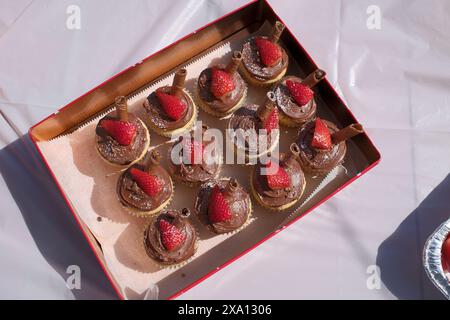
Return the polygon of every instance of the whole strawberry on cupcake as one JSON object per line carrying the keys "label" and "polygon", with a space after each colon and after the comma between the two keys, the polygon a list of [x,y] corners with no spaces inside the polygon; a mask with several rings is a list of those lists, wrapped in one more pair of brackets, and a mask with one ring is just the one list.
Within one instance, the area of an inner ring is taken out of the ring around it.
{"label": "whole strawberry on cupcake", "polygon": [[279,211],[290,208],[298,202],[304,192],[306,184],[306,180],[299,162],[299,155],[300,151],[298,145],[294,143],[291,144],[289,153],[281,153],[278,159],[272,158],[265,164],[258,163],[253,169],[251,175],[250,182],[252,194],[259,204],[268,209]]}
{"label": "whole strawberry on cupcake", "polygon": [[278,111],[275,105],[275,96],[270,90],[267,94],[266,102],[262,105],[251,104],[244,106],[235,112],[229,120],[227,132],[227,136],[232,142],[235,148],[237,155],[238,162],[240,163],[243,155],[245,164],[254,164],[259,157],[274,150],[277,146],[279,142],[279,124]]}
{"label": "whole strawberry on cupcake", "polygon": [[246,84],[237,70],[241,63],[242,57],[241,53],[237,51],[233,53],[231,61],[227,66],[219,64],[208,68],[202,71],[198,79],[196,91],[198,104],[203,110],[212,115],[221,118],[228,116],[240,106],[245,99],[247,88]]}
{"label": "whole strawberry on cupcake", "polygon": [[100,120],[96,127],[96,149],[103,160],[112,165],[120,167],[126,167],[142,159],[147,152],[150,142],[150,136],[148,130],[143,122],[136,116],[128,112],[127,98],[123,96],[120,96],[115,99],[115,105],[116,109],[108,114]]}
{"label": "whole strawberry on cupcake", "polygon": [[195,210],[200,221],[211,231],[216,234],[230,233],[238,230],[244,226],[248,219],[252,211],[251,201],[249,195],[235,178],[225,179],[211,180],[203,184],[200,189],[195,204]]}
{"label": "whole strawberry on cupcake", "polygon": [[171,209],[162,211],[145,229],[144,234],[144,247],[148,256],[157,262],[163,265],[174,265],[179,264],[193,256],[196,250],[197,237],[197,233],[195,229],[189,221],[190,212],[188,208],[185,208],[180,211]]}
{"label": "whole strawberry on cupcake", "polygon": [[153,150],[146,161],[135,164],[129,168],[119,177],[117,185],[117,194],[120,201],[130,214],[141,217],[147,217],[159,212],[168,205],[173,195],[173,184],[169,174],[160,164],[161,156],[158,151]]}
{"label": "whole strawberry on cupcake", "polygon": [[278,43],[281,35],[284,29],[284,26],[281,22],[277,21],[274,26],[270,37],[262,36],[253,37],[244,43],[242,51],[243,61],[240,68],[242,74],[249,83],[258,86],[264,86],[271,85],[281,79],[287,71],[288,65],[288,57],[286,52]]}
{"label": "whole strawberry on cupcake", "polygon": [[177,141],[173,143],[169,149],[168,156],[168,160],[169,171],[176,180],[180,181],[189,186],[193,187],[205,182],[218,176],[221,168],[221,155],[215,144],[216,140],[212,139],[208,141],[204,139],[204,135],[208,128],[207,126],[203,126],[197,130],[201,130],[201,135],[196,138],[196,132],[197,128],[186,135],[181,136]]}
{"label": "whole strawberry on cupcake", "polygon": [[177,135],[191,128],[195,121],[197,114],[197,110],[194,102],[188,92],[184,89],[185,81],[187,73],[185,69],[179,69],[174,76],[173,85],[161,87],[149,95],[144,101],[144,105],[147,115],[146,121],[150,128],[158,134],[162,136],[169,137],[173,135]]}
{"label": "whole strawberry on cupcake", "polygon": [[315,119],[317,106],[315,101],[313,87],[325,77],[326,73],[323,71],[318,69],[304,79],[293,76],[284,77],[273,89],[276,98],[276,102],[279,112],[280,124],[289,127],[297,127]]}
{"label": "whole strawberry on cupcake", "polygon": [[315,118],[317,119],[306,124],[299,130],[296,142],[300,149],[299,159],[303,170],[308,173],[316,175],[322,175],[327,173],[337,166],[343,163],[347,149],[346,141],[364,132],[361,124],[352,124],[340,130],[334,123],[320,118]]}

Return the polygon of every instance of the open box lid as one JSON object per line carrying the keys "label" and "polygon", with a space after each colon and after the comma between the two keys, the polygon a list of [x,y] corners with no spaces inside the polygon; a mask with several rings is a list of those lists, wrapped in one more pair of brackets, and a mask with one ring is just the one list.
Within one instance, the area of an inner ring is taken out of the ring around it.
{"label": "open box lid", "polygon": [[[266,1],[254,1],[196,31],[120,73],[69,104],[31,128],[29,132],[30,136],[35,143],[50,140],[61,135],[72,131],[103,112],[112,104],[116,96],[121,95],[129,96],[151,82],[162,77],[206,50],[221,43],[238,32],[245,32],[249,34],[256,30],[267,20],[272,24],[277,20],[281,20]],[[303,213],[307,213],[377,164],[381,156],[366,134],[361,134],[353,139],[354,144],[364,159],[355,169],[357,173],[350,178],[342,182],[338,188],[328,192],[327,196],[312,202],[310,207]],[[326,79],[317,85],[321,100],[328,106],[333,115],[343,127],[357,121]],[[314,71],[317,67],[311,58],[298,42],[287,26],[281,38],[285,47],[291,54],[306,74]],[[163,293],[164,297],[176,296],[214,273],[277,233],[278,229],[272,232],[235,256],[206,274],[200,275],[197,280],[187,285],[185,289]],[[114,278],[106,267],[101,247],[87,227],[72,210],[106,273],[121,298],[123,294],[118,288]],[[283,228],[301,217],[297,216],[285,221]],[[66,196],[67,204],[73,208]]]}

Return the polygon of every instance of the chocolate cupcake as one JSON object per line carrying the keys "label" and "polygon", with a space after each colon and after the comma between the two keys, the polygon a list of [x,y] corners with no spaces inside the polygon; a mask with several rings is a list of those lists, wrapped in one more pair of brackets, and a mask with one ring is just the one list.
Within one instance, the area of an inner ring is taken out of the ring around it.
{"label": "chocolate cupcake", "polygon": [[132,114],[128,113],[127,100],[123,95],[115,99],[116,110],[111,112],[100,120],[96,127],[96,149],[103,160],[112,165],[123,167],[128,166],[138,161],[144,157],[149,147],[150,141],[150,135],[144,123],[139,118]]}
{"label": "chocolate cupcake", "polygon": [[173,143],[169,149],[169,162],[169,171],[174,178],[189,186],[193,187],[214,178],[218,176],[221,166],[221,155],[215,146],[215,140],[205,141],[203,134],[208,129],[206,125],[201,127],[201,137],[196,137],[195,129],[188,135],[180,136],[177,142]]}
{"label": "chocolate cupcake", "polygon": [[284,28],[284,26],[281,22],[277,21],[273,28],[272,34],[270,37],[258,36],[250,38],[243,46],[242,53],[243,61],[240,68],[241,72],[248,82],[254,85],[261,86],[265,86],[270,85],[280,80],[286,72],[288,67],[288,56],[286,52],[278,43],[279,39]]}
{"label": "chocolate cupcake", "polygon": [[197,237],[197,233],[195,229],[188,220],[190,213],[189,209],[185,208],[180,211],[174,210],[165,210],[152,221],[144,230],[144,247],[148,256],[157,262],[163,265],[174,265],[182,263],[194,255],[196,249]]}
{"label": "chocolate cupcake", "polygon": [[241,229],[247,221],[252,211],[250,196],[238,182],[235,178],[228,179],[211,180],[202,185],[195,203],[195,209],[199,219],[209,230],[216,234],[230,233]]}
{"label": "chocolate cupcake", "polygon": [[246,164],[254,164],[259,157],[274,150],[277,146],[279,141],[279,126],[278,111],[275,105],[275,96],[270,90],[267,94],[267,99],[264,105],[249,104],[236,111],[229,120],[227,132],[227,136],[232,142],[237,153],[238,164],[242,162],[243,157]]}
{"label": "chocolate cupcake", "polygon": [[352,124],[343,129],[339,130],[337,126],[329,121],[316,118],[316,120],[308,123],[302,127],[299,131],[297,139],[297,143],[300,149],[299,159],[302,167],[305,172],[317,175],[323,175],[342,163],[346,154],[346,141],[356,135],[363,133],[363,127],[359,124]]}
{"label": "chocolate cupcake", "polygon": [[264,164],[258,164],[253,168],[250,179],[251,190],[253,195],[257,202],[265,208],[278,211],[284,210],[289,208],[296,204],[301,197],[305,189],[306,184],[306,180],[299,162],[299,155],[300,151],[298,145],[294,143],[290,145],[290,153],[281,153],[278,159],[270,159],[268,163]]}
{"label": "chocolate cupcake", "polygon": [[242,57],[241,53],[237,51],[233,53],[232,59],[228,66],[222,65],[218,65],[210,67],[202,71],[198,79],[196,91],[198,104],[203,110],[212,115],[220,118],[228,116],[238,108],[245,99],[247,88],[246,84],[237,70],[241,63]]}
{"label": "chocolate cupcake", "polygon": [[187,73],[185,69],[180,69],[175,74],[172,86],[164,86],[151,93],[145,100],[143,105],[147,113],[147,123],[151,129],[160,135],[167,137],[179,134],[193,126],[197,115],[197,110],[194,102],[189,94],[184,88],[185,81]]}
{"label": "chocolate cupcake", "polygon": [[314,98],[314,92],[312,89],[317,83],[325,77],[326,73],[323,71],[318,69],[307,77],[303,79],[293,76],[284,77],[273,89],[276,98],[276,102],[279,112],[280,124],[289,127],[297,127],[315,119],[316,113],[316,102]]}
{"label": "chocolate cupcake", "polygon": [[129,168],[119,177],[117,185],[117,191],[118,197],[123,206],[132,214],[141,217],[146,217],[157,213],[169,204],[173,194],[173,183],[167,171],[159,164],[161,157],[158,151],[154,150],[150,153],[149,158],[145,164],[139,163],[135,164]]}

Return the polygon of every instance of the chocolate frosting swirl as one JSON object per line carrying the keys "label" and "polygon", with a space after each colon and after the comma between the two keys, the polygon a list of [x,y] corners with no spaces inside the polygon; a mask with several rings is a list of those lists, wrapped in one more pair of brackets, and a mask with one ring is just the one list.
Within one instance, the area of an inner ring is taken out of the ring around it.
{"label": "chocolate frosting swirl", "polygon": [[[257,115],[257,111],[259,106],[255,104],[250,104],[240,108],[240,109],[233,113],[233,114],[229,121],[228,128],[235,131],[237,135],[236,139],[234,141],[237,148],[249,152],[251,146],[258,147],[258,140],[259,130],[263,129],[261,120]],[[269,149],[272,144],[277,142],[272,140],[270,133],[267,138],[267,148]],[[238,129],[242,129],[243,131],[247,133],[245,136],[239,135]],[[249,134],[250,132],[247,130],[252,130],[254,134]],[[256,141],[250,139],[256,136]],[[259,149],[255,151],[259,154]]]}
{"label": "chocolate frosting swirl", "polygon": [[310,100],[307,104],[303,105],[298,105],[297,103],[291,95],[286,85],[286,81],[289,80],[297,82],[303,82],[300,78],[293,76],[289,76],[284,78],[275,86],[274,91],[273,89],[276,98],[276,102],[278,107],[281,112],[297,124],[301,125],[309,121],[314,119],[316,114],[316,103],[314,98]]}
{"label": "chocolate frosting swirl", "polygon": [[136,126],[136,133],[134,138],[130,145],[126,146],[121,145],[112,137],[107,133],[105,129],[100,126],[101,121],[109,119],[118,120],[116,111],[113,111],[100,120],[96,127],[96,135],[97,149],[102,157],[112,163],[120,165],[126,165],[131,163],[137,159],[143,154],[148,142],[147,133],[148,135],[148,130],[139,119],[135,115],[131,114],[128,115],[128,121],[132,123]]}
{"label": "chocolate frosting swirl", "polygon": [[[273,66],[269,67],[265,66],[260,60],[259,51],[255,43],[255,37],[251,37],[246,43],[244,43],[242,52],[243,60],[242,59],[243,65],[246,69],[252,76],[258,80],[264,81],[273,79],[277,77],[281,72],[287,68],[288,62],[288,57],[286,51],[280,46],[279,46],[282,52],[282,57],[278,63]],[[267,37],[261,37],[267,39]]]}
{"label": "chocolate frosting swirl", "polygon": [[288,188],[277,190],[272,190],[267,183],[267,175],[263,175],[262,172],[263,165],[259,163],[255,166],[252,177],[252,184],[254,189],[259,196],[260,201],[267,206],[275,208],[291,203],[299,199],[303,192],[306,180],[297,157],[292,154],[281,153],[280,155],[279,164],[286,172],[290,178],[290,185]]}
{"label": "chocolate frosting swirl", "polygon": [[[206,158],[202,156],[201,163],[192,163],[188,164],[183,162],[183,149],[181,149],[178,155],[177,164],[175,164],[172,158],[172,150],[178,143],[184,143],[181,139],[171,145],[168,152],[169,164],[169,170],[173,177],[193,185],[204,182],[215,177],[219,173],[220,167],[220,155],[217,151],[212,155],[213,159],[207,158],[208,154],[205,153]],[[215,143],[213,139],[212,141],[203,141],[203,145],[205,149],[211,144]],[[191,141],[194,141],[194,137],[191,135]],[[203,127],[203,132],[206,130]]]}
{"label": "chocolate frosting swirl", "polygon": [[161,182],[162,189],[155,197],[151,197],[142,190],[133,179],[130,173],[131,168],[136,168],[143,171],[147,170],[143,164],[135,164],[126,170],[119,178],[117,186],[117,191],[119,199],[123,205],[142,211],[151,211],[156,209],[165,202],[172,196],[173,190],[170,177],[166,170],[158,164],[151,165],[148,169],[147,172],[158,177]]}
{"label": "chocolate frosting swirl", "polygon": [[[235,85],[235,89],[230,92],[219,98],[216,97],[212,94],[211,90],[212,68],[207,68],[201,72],[197,82],[199,96],[204,103],[208,105],[212,109],[221,113],[225,113],[229,110],[236,106],[242,98],[244,94],[246,89],[246,85],[239,72],[235,72],[231,74],[231,76]],[[219,65],[214,67],[225,71],[226,66],[222,65]]]}
{"label": "chocolate frosting swirl", "polygon": [[[156,96],[156,91],[150,94],[144,101],[144,107],[148,115],[148,119],[154,126],[163,130],[173,130],[184,127],[191,119],[194,113],[194,107],[191,99],[185,91],[182,91],[180,98],[182,102],[186,105],[186,110],[184,114],[180,119],[176,121],[167,116],[163,108],[159,102]],[[165,86],[158,89],[167,94],[171,93],[172,86]]]}
{"label": "chocolate frosting swirl", "polygon": [[[195,252],[196,248],[197,234],[195,228],[189,223],[188,218],[189,214],[184,209],[180,212],[176,210],[168,210],[162,212],[159,216],[158,215],[144,232],[144,246],[148,255],[152,258],[163,264],[168,265],[181,262],[191,257]],[[162,243],[161,237],[161,233],[159,229],[159,222],[162,218],[176,227],[184,236],[185,238],[184,242],[177,248],[171,251],[167,250]]]}
{"label": "chocolate frosting swirl", "polygon": [[[195,203],[195,209],[200,221],[210,229],[213,233],[221,234],[231,232],[239,228],[245,224],[251,211],[251,201],[249,195],[239,183],[235,188],[229,188],[229,179],[222,179],[220,180],[211,180],[203,184],[201,187]],[[212,191],[216,184],[218,185],[222,191],[231,211],[232,215],[231,219],[218,223],[210,223],[208,216],[208,207]]]}
{"label": "chocolate frosting swirl", "polygon": [[[311,121],[301,128],[299,131],[297,139],[297,143],[300,149],[300,162],[304,171],[315,174],[325,174],[343,162],[346,152],[346,142],[344,141],[337,144],[333,144],[330,150],[317,150],[310,145],[314,134],[315,122]],[[327,126],[331,135],[340,130],[338,128],[335,124],[328,121],[321,119]]]}

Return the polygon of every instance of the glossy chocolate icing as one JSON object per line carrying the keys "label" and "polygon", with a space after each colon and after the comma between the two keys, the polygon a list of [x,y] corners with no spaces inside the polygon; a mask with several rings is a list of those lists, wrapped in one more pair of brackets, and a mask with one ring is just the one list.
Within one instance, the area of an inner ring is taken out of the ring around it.
{"label": "glossy chocolate icing", "polygon": [[[230,186],[230,179],[223,179],[221,180],[211,180],[203,184],[201,187],[195,203],[195,209],[200,221],[210,229],[213,233],[221,234],[231,232],[243,226],[247,220],[251,210],[251,201],[249,195],[235,179],[232,179],[232,186]],[[210,223],[208,216],[208,209],[210,197],[213,189],[217,184],[222,191],[232,213],[232,217],[230,220],[218,223]]]}
{"label": "glossy chocolate icing", "polygon": [[135,136],[131,144],[127,146],[121,145],[100,126],[102,120],[110,119],[117,120],[117,112],[113,111],[101,119],[97,125],[96,130],[96,136],[97,148],[102,157],[112,163],[120,165],[127,165],[134,161],[142,155],[147,145],[147,129],[139,119],[134,114],[128,114],[128,121],[132,122],[137,128]]}
{"label": "glossy chocolate icing", "polygon": [[[273,79],[277,77],[281,72],[287,68],[288,64],[288,57],[286,51],[280,46],[282,53],[282,57],[278,63],[273,66],[269,67],[264,65],[260,60],[259,51],[255,43],[255,37],[251,37],[248,41],[244,43],[242,52],[243,60],[242,59],[243,65],[250,74],[256,79],[261,81],[265,81]],[[269,37],[261,37],[267,39]]]}
{"label": "glossy chocolate icing", "polygon": [[[117,191],[119,199],[123,205],[129,207],[142,211],[152,211],[156,209],[169,199],[172,195],[173,191],[171,180],[167,171],[158,164],[158,160],[154,160],[152,157],[154,153],[152,153],[148,161],[152,161],[152,163],[147,165],[147,167],[141,163],[135,164],[126,170],[119,178],[117,186]],[[151,197],[143,191],[133,179],[130,173],[131,168],[136,168],[143,171],[146,171],[151,174],[157,176],[161,183],[162,189],[155,197]]]}
{"label": "glossy chocolate icing", "polygon": [[[303,126],[298,132],[297,143],[300,149],[300,157],[299,157],[301,165],[304,171],[315,174],[325,174],[343,162],[346,152],[346,142],[342,141],[336,144],[333,144],[330,150],[318,150],[312,147],[311,143],[314,133],[315,121],[311,121]],[[322,120],[327,126],[331,135],[339,131],[338,127],[334,124],[326,120]]]}
{"label": "glossy chocolate icing", "polygon": [[301,125],[314,119],[316,114],[316,103],[314,98],[310,100],[307,104],[303,105],[298,105],[297,103],[291,95],[286,85],[286,81],[289,80],[297,82],[303,82],[300,78],[293,76],[287,76],[282,79],[275,87],[273,91],[275,95],[277,105],[280,111],[296,124]]}
{"label": "glossy chocolate icing", "polygon": [[290,203],[299,199],[303,192],[306,181],[298,159],[298,147],[295,145],[295,152],[285,153],[280,153],[279,164],[286,172],[290,178],[290,185],[288,188],[277,190],[272,190],[267,183],[267,175],[262,174],[262,169],[265,166],[259,163],[255,166],[252,177],[252,184],[254,189],[259,196],[260,201],[265,205],[269,207],[277,208]]}
{"label": "glossy chocolate icing", "polygon": [[[250,147],[258,147],[258,142],[259,130],[263,128],[261,119],[258,117],[257,112],[260,106],[255,104],[250,104],[240,108],[240,109],[233,113],[233,114],[229,121],[228,129],[232,130],[236,133],[236,137],[234,140],[235,146],[239,149],[244,150],[248,153],[250,151]],[[272,141],[272,137],[270,134],[266,136],[267,149],[270,149],[270,146],[277,141]],[[242,129],[247,134],[244,136],[240,135],[238,129]],[[248,130],[252,130],[253,134],[249,134]],[[259,152],[259,150],[254,150],[259,154],[264,152]]]}
{"label": "glossy chocolate icing", "polygon": [[[184,163],[183,149],[181,149],[178,155],[177,164],[172,160],[172,149],[177,145],[184,142],[181,136],[177,142],[173,143],[168,152],[169,164],[169,170],[172,176],[191,185],[194,185],[198,183],[202,183],[217,176],[220,169],[220,155],[217,151],[214,155],[210,155],[206,152],[199,163]],[[204,149],[215,143],[213,139],[210,141],[203,141]],[[191,131],[191,141],[194,141],[194,135]],[[207,129],[206,127],[202,128],[202,134]],[[214,157],[213,159],[205,158],[209,156]]]}
{"label": "glossy chocolate icing", "polygon": [[[219,98],[214,96],[211,91],[211,86],[212,68],[207,68],[200,73],[197,84],[197,88],[199,96],[203,102],[208,105],[211,109],[220,113],[225,113],[231,109],[239,103],[242,98],[244,94],[246,89],[246,85],[238,71],[231,74],[232,78],[235,85],[235,89],[230,92]],[[225,70],[227,66],[219,65],[214,67],[220,69]]]}
{"label": "glossy chocolate icing", "polygon": [[[191,99],[185,91],[181,91],[181,93],[179,97],[183,103],[187,106],[184,114],[179,120],[175,121],[168,117],[164,111],[156,96],[156,91],[150,94],[144,101],[144,107],[147,112],[148,120],[156,127],[164,131],[167,130],[169,131],[184,127],[192,118],[194,113],[194,107]],[[158,89],[167,94],[170,94],[172,90],[172,86],[165,86]]]}
{"label": "glossy chocolate icing", "polygon": [[[186,208],[180,211],[174,210],[165,210],[157,217],[153,221],[145,231],[144,234],[144,246],[149,257],[163,264],[169,265],[181,262],[191,257],[195,253],[196,249],[197,234],[195,228],[188,222],[189,212]],[[163,245],[159,228],[159,220],[164,219],[177,228],[184,236],[185,240],[179,247],[169,251]]]}

